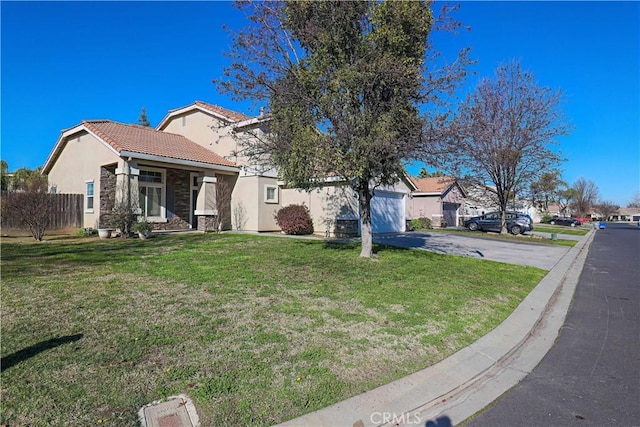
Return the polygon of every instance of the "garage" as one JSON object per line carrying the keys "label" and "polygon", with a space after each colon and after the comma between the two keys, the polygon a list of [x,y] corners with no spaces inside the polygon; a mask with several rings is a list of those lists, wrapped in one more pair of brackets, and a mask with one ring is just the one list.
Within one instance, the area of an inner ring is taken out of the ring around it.
{"label": "garage", "polygon": [[376,191],[374,196],[371,201],[371,211],[372,229],[373,233],[380,233],[401,232],[405,232],[405,202],[404,200],[405,194],[396,192]]}

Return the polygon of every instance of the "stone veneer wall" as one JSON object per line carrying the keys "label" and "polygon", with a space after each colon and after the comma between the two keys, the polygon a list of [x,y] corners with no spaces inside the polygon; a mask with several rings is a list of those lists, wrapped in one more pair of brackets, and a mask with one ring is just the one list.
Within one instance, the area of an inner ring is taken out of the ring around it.
{"label": "stone veneer wall", "polygon": [[336,237],[352,237],[358,235],[359,223],[359,219],[337,219],[336,222],[335,233],[334,233]]}
{"label": "stone veneer wall", "polygon": [[198,218],[197,231],[210,232],[217,230],[217,216],[199,216]]}
{"label": "stone veneer wall", "polygon": [[[168,168],[166,171],[166,180],[167,188],[172,187],[174,204],[173,208],[174,216],[165,223],[154,223],[154,229],[161,230],[170,230],[189,229],[190,225],[189,221],[191,205],[190,206],[191,179],[189,171]],[[114,206],[114,200],[117,190],[117,181],[115,173],[116,165],[101,166],[100,187],[100,218],[98,227],[103,228],[108,228],[110,221],[110,213]]]}
{"label": "stone veneer wall", "polygon": [[[172,230],[189,229],[190,225],[189,221],[190,217],[191,205],[190,199],[191,195],[191,180],[190,171],[170,168],[166,168],[166,182],[167,188],[172,187],[173,191],[173,218],[168,219],[167,223],[154,223],[154,229],[161,230]],[[167,199],[170,197],[167,194]]]}
{"label": "stone veneer wall", "polygon": [[102,166],[100,172],[100,189],[99,212],[100,211],[98,228],[108,228],[110,225],[111,215],[114,205],[114,199],[116,194],[117,182],[115,173],[116,165]]}

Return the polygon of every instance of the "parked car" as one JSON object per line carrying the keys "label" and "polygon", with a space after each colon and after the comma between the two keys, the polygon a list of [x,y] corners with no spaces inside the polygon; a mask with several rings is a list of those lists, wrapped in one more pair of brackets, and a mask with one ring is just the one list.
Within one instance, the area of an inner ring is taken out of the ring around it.
{"label": "parked car", "polygon": [[585,225],[584,224],[592,221],[592,218],[588,217],[572,217],[575,219],[579,221],[581,225]]}
{"label": "parked car", "polygon": [[558,218],[553,218],[549,223],[549,224],[553,225],[572,226],[570,227],[580,226],[581,222],[578,220],[574,218],[568,217],[556,217]]}
{"label": "parked car", "polygon": [[[500,212],[490,212],[480,216],[473,217],[464,222],[465,227],[472,231],[480,230],[483,231],[491,231],[500,232],[502,227]],[[533,221],[529,215],[520,212],[506,211],[506,221],[507,231],[515,235],[520,234],[533,230]]]}

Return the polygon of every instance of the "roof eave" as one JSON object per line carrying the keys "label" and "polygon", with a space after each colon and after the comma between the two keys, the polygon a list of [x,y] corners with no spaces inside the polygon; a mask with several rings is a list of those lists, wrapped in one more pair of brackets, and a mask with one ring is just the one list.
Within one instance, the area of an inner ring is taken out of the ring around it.
{"label": "roof eave", "polygon": [[187,112],[194,110],[198,110],[213,116],[229,123],[235,123],[235,121],[231,118],[207,109],[202,107],[195,102],[189,105],[172,110],[170,110],[160,123],[156,126],[156,130],[162,131],[165,125],[174,117]]}
{"label": "roof eave", "polygon": [[261,117],[256,117],[246,120],[232,124],[231,127],[233,130],[237,130],[253,125],[267,122],[273,119],[269,116],[263,116]]}
{"label": "roof eave", "polygon": [[412,193],[413,196],[440,196],[444,193],[440,192],[421,192],[417,191]]}
{"label": "roof eave", "polygon": [[238,173],[240,172],[240,168],[235,166],[222,165],[213,163],[202,162],[198,161],[174,158],[155,155],[141,153],[123,150],[119,153],[123,157],[129,157],[141,160],[146,160],[185,166],[210,169],[216,169],[224,171]]}

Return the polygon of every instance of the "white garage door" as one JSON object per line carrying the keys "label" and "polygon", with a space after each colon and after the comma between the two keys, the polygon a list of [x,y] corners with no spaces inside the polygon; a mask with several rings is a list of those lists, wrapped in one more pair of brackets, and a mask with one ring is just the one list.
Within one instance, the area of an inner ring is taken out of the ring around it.
{"label": "white garage door", "polygon": [[374,233],[405,232],[405,211],[404,194],[380,191],[376,191],[371,203],[372,229]]}

